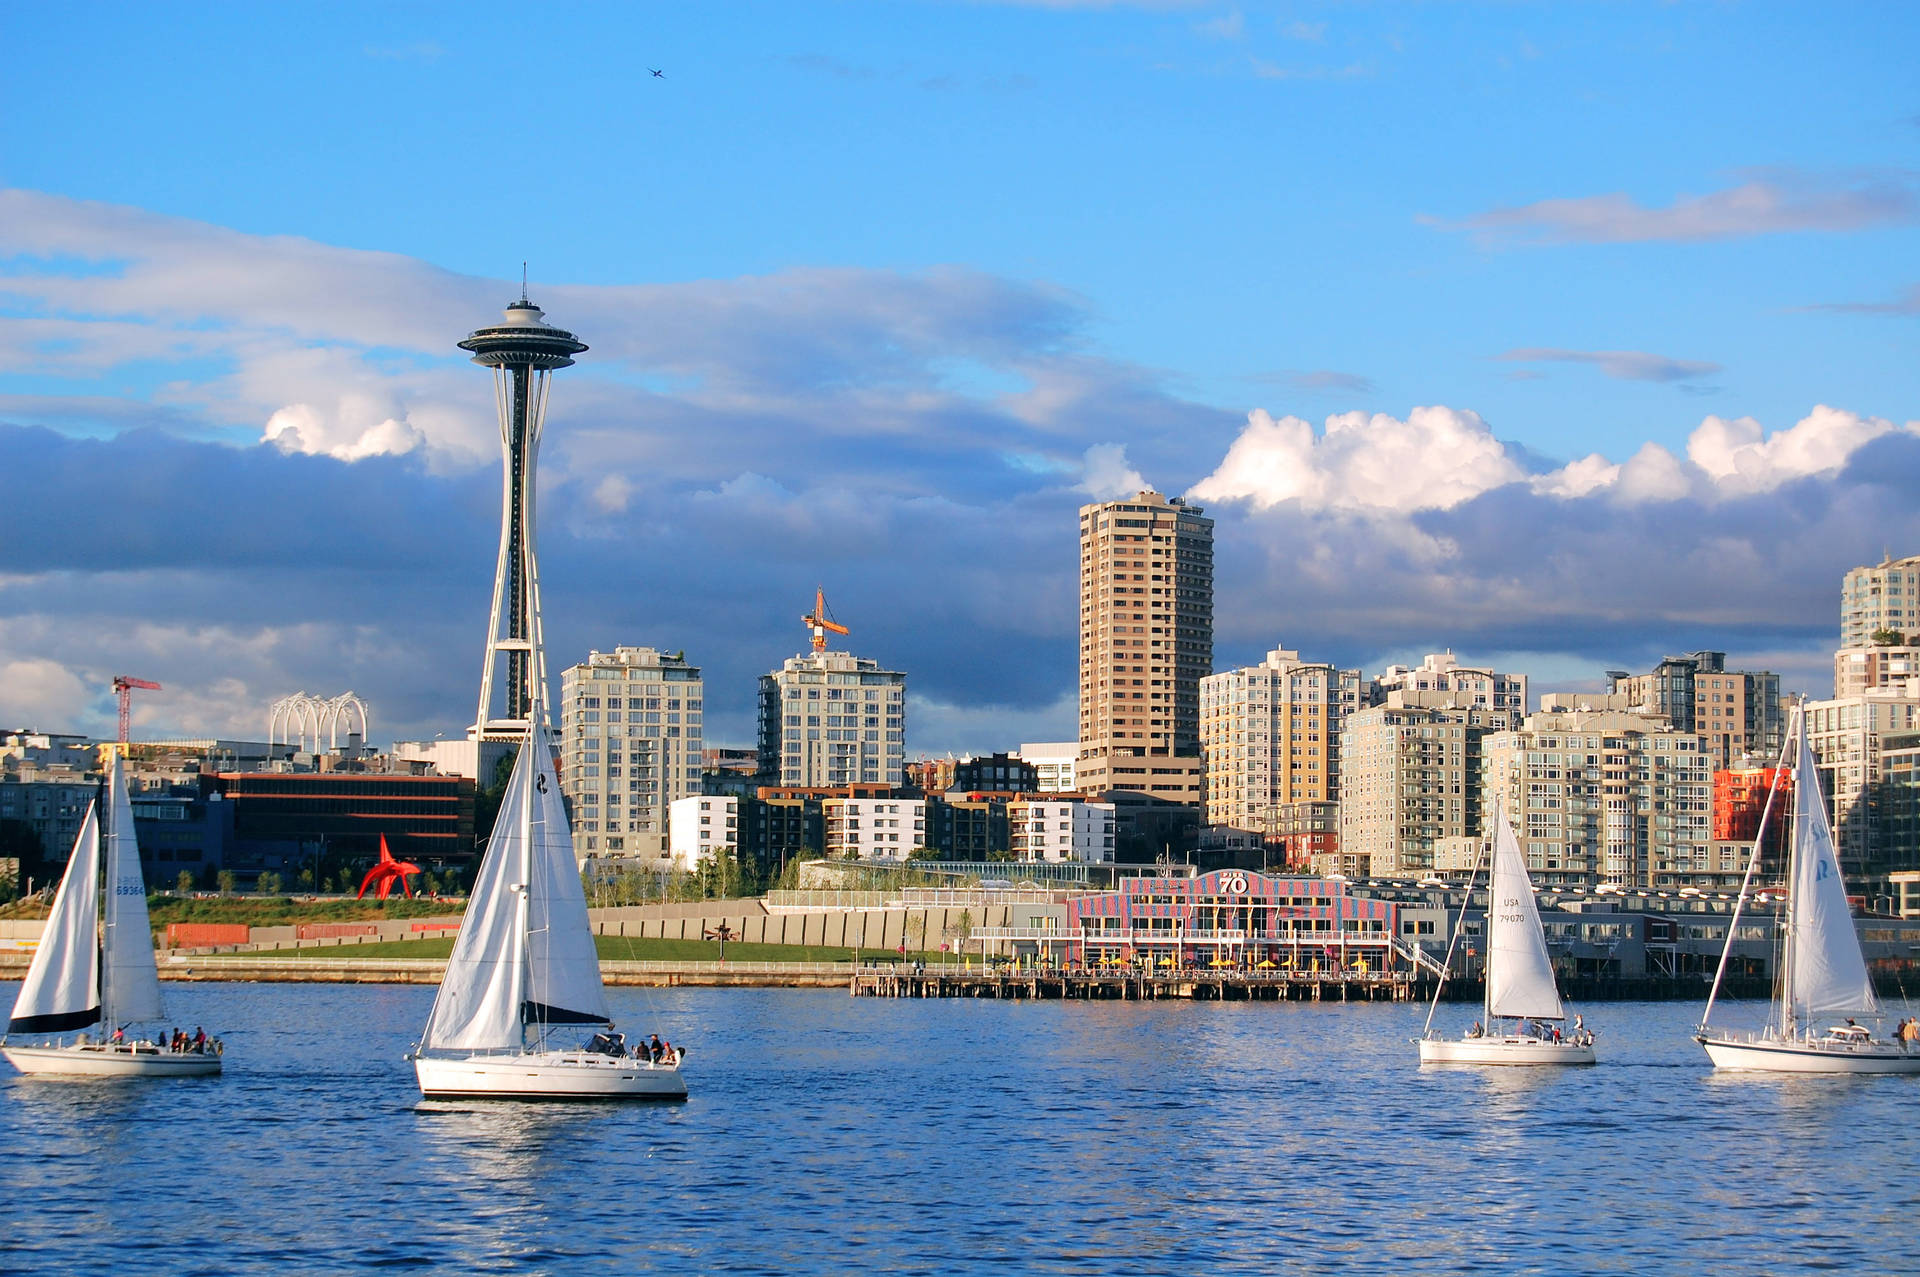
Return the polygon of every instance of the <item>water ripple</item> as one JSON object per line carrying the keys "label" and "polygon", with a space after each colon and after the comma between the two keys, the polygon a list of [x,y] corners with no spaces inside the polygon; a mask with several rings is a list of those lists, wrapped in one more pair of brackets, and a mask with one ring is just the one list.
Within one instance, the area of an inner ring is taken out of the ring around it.
{"label": "water ripple", "polygon": [[233,1045],[224,1079],[141,1085],[0,1080],[0,1214],[9,1271],[223,1273],[426,1271],[463,1273],[973,1271],[995,1264],[1033,1273],[1299,1272],[1518,1273],[1879,1269],[1916,1203],[1901,1174],[1920,1150],[1910,1121],[1915,1080],[1715,1076],[1689,1037],[1695,1006],[1618,1004],[1601,1008],[1603,1064],[1590,1070],[1419,1069],[1411,1045],[1424,1008],[1326,1005],[1046,1004],[854,1000],[829,991],[614,991],[631,1029],[656,1007],[671,1038],[696,1045],[686,1105],[561,1107],[421,1102],[402,1057],[424,1017],[432,990],[408,987],[189,985],[168,990],[181,1020],[217,1028]]}

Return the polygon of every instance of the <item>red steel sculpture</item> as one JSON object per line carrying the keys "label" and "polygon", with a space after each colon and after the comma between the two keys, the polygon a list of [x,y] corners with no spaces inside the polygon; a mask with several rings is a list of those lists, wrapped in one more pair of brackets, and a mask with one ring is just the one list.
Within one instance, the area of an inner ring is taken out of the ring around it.
{"label": "red steel sculpture", "polygon": [[396,860],[392,855],[383,833],[380,838],[380,859],[363,878],[357,898],[363,898],[371,887],[377,886],[377,898],[383,900],[388,899],[393,883],[398,879],[406,896],[411,898],[412,892],[406,876],[422,872],[419,866],[410,862]]}

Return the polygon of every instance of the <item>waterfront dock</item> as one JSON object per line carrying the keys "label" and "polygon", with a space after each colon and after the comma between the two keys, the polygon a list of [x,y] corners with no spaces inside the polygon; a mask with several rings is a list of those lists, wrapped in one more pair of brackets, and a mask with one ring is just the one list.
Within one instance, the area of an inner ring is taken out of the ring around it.
{"label": "waterfront dock", "polygon": [[1433,980],[1402,972],[1268,973],[1264,972],[1007,970],[940,966],[917,969],[877,965],[855,971],[848,982],[853,997],[926,998],[959,997],[1048,1000],[1125,1000],[1401,1002],[1431,997]]}

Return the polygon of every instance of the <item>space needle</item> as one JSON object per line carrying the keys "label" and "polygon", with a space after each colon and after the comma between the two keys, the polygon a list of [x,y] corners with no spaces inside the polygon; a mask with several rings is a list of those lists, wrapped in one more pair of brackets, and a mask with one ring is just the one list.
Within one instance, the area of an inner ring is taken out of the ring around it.
{"label": "space needle", "polygon": [[[524,283],[521,297],[506,308],[503,323],[477,330],[457,345],[472,354],[473,362],[493,369],[503,457],[502,524],[477,717],[471,734],[474,741],[522,741],[531,728],[535,703],[545,707],[545,671],[535,539],[535,472],[552,371],[573,365],[572,357],[589,349],[571,333],[546,324],[544,313],[528,299]],[[496,695],[504,682],[504,713],[495,715]],[[497,657],[505,656],[504,679]]]}

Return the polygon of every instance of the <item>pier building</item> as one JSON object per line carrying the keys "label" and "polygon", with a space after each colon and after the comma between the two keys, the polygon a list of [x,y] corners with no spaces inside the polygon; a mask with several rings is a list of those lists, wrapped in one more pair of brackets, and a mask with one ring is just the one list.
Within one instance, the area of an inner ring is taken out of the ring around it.
{"label": "pier building", "polygon": [[1144,490],[1132,498],[1083,506],[1080,511],[1079,735],[1075,787],[1090,794],[1126,790],[1197,806],[1201,799],[1199,681],[1211,672],[1213,631],[1213,521],[1179,498]]}
{"label": "pier building", "polygon": [[1113,891],[1073,895],[1064,901],[1057,933],[1044,923],[1021,935],[986,933],[982,941],[1024,942],[1058,964],[1317,972],[1357,969],[1384,972],[1409,961],[1398,951],[1402,906],[1398,901],[1357,895],[1341,880],[1270,876],[1251,871],[1221,870],[1190,877],[1171,875],[1123,876]]}
{"label": "pier building", "polygon": [[563,671],[559,738],[561,786],[571,802],[575,855],[656,860],[668,855],[669,809],[674,802],[702,792],[704,686],[700,668],[689,663],[683,653],[667,654],[648,646],[621,646],[609,653],[590,651],[588,659]]}

